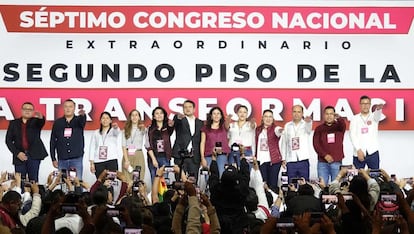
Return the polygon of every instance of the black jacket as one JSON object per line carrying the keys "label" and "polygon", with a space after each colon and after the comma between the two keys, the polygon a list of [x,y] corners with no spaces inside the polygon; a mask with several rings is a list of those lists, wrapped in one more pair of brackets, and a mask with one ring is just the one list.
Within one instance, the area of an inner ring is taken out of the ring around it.
{"label": "black jacket", "polygon": [[217,162],[213,160],[210,165],[210,174],[208,182],[211,194],[210,198],[213,205],[215,206],[220,223],[221,229],[221,233],[231,233],[236,234],[243,233],[248,225],[248,218],[244,207],[245,207],[246,198],[249,193],[249,182],[250,178],[249,171],[249,166],[245,159],[240,160],[240,169],[238,172],[238,183],[232,186],[221,182],[219,178],[219,174]]}
{"label": "black jacket", "polygon": [[[45,119],[34,118],[34,117],[27,120],[26,127],[26,131],[27,139],[29,147],[27,151],[28,151],[28,157],[39,160],[43,160],[48,154],[42,141],[40,137],[41,131],[45,123]],[[16,157],[21,152],[25,152],[25,151],[22,145],[22,117],[14,120],[10,121],[6,135],[6,144],[8,148],[13,155],[13,164],[17,165],[24,163]]]}
{"label": "black jacket", "polygon": [[200,164],[201,159],[200,152],[201,130],[203,123],[199,118],[195,118],[195,131],[194,135],[191,135],[190,127],[187,118],[178,119],[176,114],[174,117],[174,125],[176,133],[176,139],[173,148],[173,156],[177,165],[180,162],[179,151],[187,149],[188,144],[192,141],[193,158],[192,159],[195,164]]}

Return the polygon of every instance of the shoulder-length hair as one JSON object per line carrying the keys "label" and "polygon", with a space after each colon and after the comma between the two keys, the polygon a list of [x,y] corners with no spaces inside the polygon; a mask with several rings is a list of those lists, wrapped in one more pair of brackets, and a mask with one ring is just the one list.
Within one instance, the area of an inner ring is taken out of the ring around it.
{"label": "shoulder-length hair", "polygon": [[[106,111],[102,112],[100,116],[100,121],[104,115],[110,116],[109,117],[112,121],[112,117],[110,113]],[[101,122],[100,125],[99,133],[102,134],[103,128],[103,126]],[[112,126],[112,125],[111,123],[107,132],[109,132],[111,130]]]}
{"label": "shoulder-length hair", "polygon": [[134,112],[137,112],[140,120],[142,120],[140,112],[136,109],[134,109],[130,111],[128,116],[127,119],[124,129],[125,134],[125,138],[128,139],[131,137],[132,123],[131,117]]}
{"label": "shoulder-length hair", "polygon": [[221,108],[217,106],[215,107],[213,107],[209,112],[207,116],[207,119],[206,124],[207,128],[211,129],[211,126],[213,122],[212,117],[212,115],[213,111],[218,110],[221,114],[222,117],[221,118],[219,124],[220,129],[223,126],[224,122],[224,114]]}
{"label": "shoulder-length hair", "polygon": [[154,117],[156,109],[157,110],[161,110],[163,112],[164,116],[162,128],[166,128],[168,125],[168,118],[167,113],[165,109],[159,106],[155,108],[154,109],[152,112],[152,120],[150,128],[152,129],[153,128],[157,128],[157,126],[156,121]]}

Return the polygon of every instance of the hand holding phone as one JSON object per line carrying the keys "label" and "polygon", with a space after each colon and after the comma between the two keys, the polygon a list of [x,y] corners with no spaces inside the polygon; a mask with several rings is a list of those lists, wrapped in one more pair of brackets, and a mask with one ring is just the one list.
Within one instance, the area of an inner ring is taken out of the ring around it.
{"label": "hand holding phone", "polygon": [[215,145],[215,149],[214,149],[217,154],[218,155],[223,153],[222,150],[222,142],[216,142]]}

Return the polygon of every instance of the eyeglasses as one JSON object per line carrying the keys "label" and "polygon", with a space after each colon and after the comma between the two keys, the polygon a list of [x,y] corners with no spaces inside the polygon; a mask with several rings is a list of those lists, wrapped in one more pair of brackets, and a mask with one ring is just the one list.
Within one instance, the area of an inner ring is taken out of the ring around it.
{"label": "eyeglasses", "polygon": [[370,105],[372,103],[360,103],[360,105]]}
{"label": "eyeglasses", "polygon": [[21,109],[24,111],[33,111],[33,109],[25,108]]}

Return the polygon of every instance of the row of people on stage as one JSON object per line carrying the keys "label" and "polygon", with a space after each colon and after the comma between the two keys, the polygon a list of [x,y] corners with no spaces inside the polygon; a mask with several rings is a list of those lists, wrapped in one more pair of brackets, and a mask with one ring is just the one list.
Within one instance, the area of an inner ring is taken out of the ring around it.
{"label": "row of people on stage", "polygon": [[[100,128],[94,132],[90,141],[88,156],[90,172],[98,177],[103,170],[117,171],[119,167],[131,182],[133,169],[139,168],[143,179],[146,173],[150,173],[152,180],[155,176],[157,168],[170,165],[171,159],[187,173],[197,175],[200,167],[209,168],[213,152],[217,154],[217,164],[221,175],[226,164],[240,164],[240,147],[243,147],[244,156],[251,161],[253,156],[257,159],[263,179],[271,187],[277,187],[279,171],[282,167],[286,169],[289,178],[302,177],[309,180],[309,162],[312,146],[318,154],[318,176],[328,181],[336,177],[344,155],[343,142],[346,129],[346,120],[335,113],[335,107],[327,106],[324,110],[324,122],[315,128],[312,141],[312,119],[308,116],[304,116],[304,108],[299,105],[292,106],[292,120],[283,126],[278,126],[274,119],[272,109],[264,110],[259,124],[253,119],[247,119],[249,111],[246,106],[239,105],[236,110],[238,121],[231,122],[231,115],[225,115],[219,106],[211,108],[205,123],[195,116],[195,103],[187,99],[183,104],[183,111],[170,120],[165,109],[157,106],[152,112],[152,123],[146,128],[138,110],[132,110],[129,114],[123,130],[113,121],[110,112],[102,112],[100,116]],[[6,143],[13,156],[13,163],[16,171],[32,181],[38,181],[39,164],[48,154],[40,137],[41,130],[45,123],[43,115],[35,110],[32,103],[27,102],[22,105],[22,117],[10,122],[6,137]],[[64,116],[55,120],[51,133],[49,151],[54,168],[65,169],[75,168],[79,177],[82,179],[84,150],[84,130],[86,123],[86,115],[82,109],[75,115],[76,103],[68,98],[63,104]],[[375,169],[379,168],[378,124],[381,116],[383,105],[376,105],[372,112],[371,99],[363,95],[360,99],[360,113],[356,114],[350,122],[350,135],[354,150],[353,164],[358,168],[364,168],[367,164],[369,168]],[[175,132],[175,141],[171,143],[171,135]],[[145,158],[148,160],[146,169]],[[147,151],[147,157],[143,156]]]}

